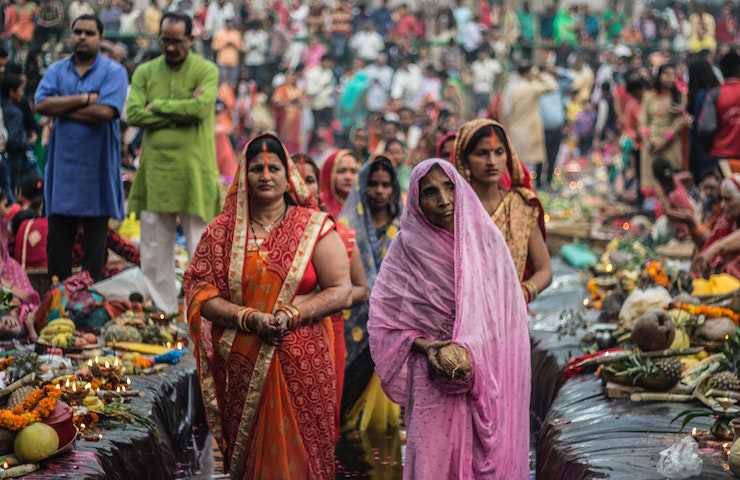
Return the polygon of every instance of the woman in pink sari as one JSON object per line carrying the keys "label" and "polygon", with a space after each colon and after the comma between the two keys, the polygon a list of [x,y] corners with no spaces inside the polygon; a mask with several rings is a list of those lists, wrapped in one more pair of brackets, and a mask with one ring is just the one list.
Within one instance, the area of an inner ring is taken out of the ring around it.
{"label": "woman in pink sari", "polygon": [[[401,230],[385,259],[371,295],[368,329],[372,356],[384,389],[391,399],[405,406],[408,437],[404,478],[419,480],[444,478],[455,479],[521,480],[528,478],[530,362],[526,308],[518,277],[502,235],[486,213],[473,190],[448,161],[433,159],[420,163],[412,173],[408,206],[401,222]],[[462,375],[450,375],[438,353],[451,343],[465,347],[469,367],[461,367]]]}
{"label": "woman in pink sari", "polygon": [[32,286],[25,272],[19,263],[10,256],[8,248],[7,227],[5,223],[0,220],[0,289],[5,297],[9,292],[12,296],[12,300],[5,306],[0,309],[0,339],[5,339],[29,336],[32,340],[36,341],[36,334],[33,324],[33,314],[40,305],[40,297]]}

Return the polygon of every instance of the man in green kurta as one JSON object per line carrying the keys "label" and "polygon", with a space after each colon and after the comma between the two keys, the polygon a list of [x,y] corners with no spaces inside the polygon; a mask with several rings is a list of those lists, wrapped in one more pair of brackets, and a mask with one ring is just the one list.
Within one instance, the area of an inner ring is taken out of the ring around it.
{"label": "man in green kurta", "polygon": [[218,83],[218,70],[216,65],[190,50],[192,43],[192,20],[181,13],[167,13],[162,18],[160,25],[160,40],[161,56],[139,66],[133,76],[127,109],[128,123],[144,130],[141,161],[129,198],[129,209],[141,218],[141,263],[148,290],[155,304],[166,312],[174,314],[178,309],[174,261],[177,219],[182,225],[191,257],[207,224],[219,210],[218,173],[215,154],[214,120]]}

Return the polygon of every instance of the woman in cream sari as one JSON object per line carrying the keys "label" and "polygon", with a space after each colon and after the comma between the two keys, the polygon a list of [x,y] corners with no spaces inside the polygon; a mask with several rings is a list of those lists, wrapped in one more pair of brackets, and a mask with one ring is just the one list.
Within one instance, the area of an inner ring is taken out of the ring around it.
{"label": "woman in cream sari", "polygon": [[519,159],[502,125],[492,120],[478,119],[466,123],[460,128],[455,142],[454,161],[459,171],[470,183],[486,210],[503,234],[516,267],[525,297],[528,303],[549,285],[552,279],[550,259],[545,240],[544,211],[533,189],[525,168]]}
{"label": "woman in cream sari", "polygon": [[346,251],[330,217],[315,208],[297,170],[278,138],[266,133],[250,142],[222,211],[207,228],[185,277],[188,319],[193,340],[206,413],[211,432],[221,448],[231,479],[275,478],[334,479],[336,384],[333,330],[329,315],[349,305],[351,289]]}

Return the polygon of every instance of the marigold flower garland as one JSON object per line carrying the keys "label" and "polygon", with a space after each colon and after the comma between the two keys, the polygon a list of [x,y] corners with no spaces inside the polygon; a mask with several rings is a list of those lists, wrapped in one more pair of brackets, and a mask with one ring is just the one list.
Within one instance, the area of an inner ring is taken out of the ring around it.
{"label": "marigold flower garland", "polygon": [[708,305],[695,305],[683,303],[676,303],[674,307],[687,312],[693,316],[703,315],[710,318],[714,318],[727,317],[737,324],[740,323],[740,314],[739,314],[728,308]]}
{"label": "marigold flower garland", "polygon": [[665,271],[661,262],[655,260],[647,262],[645,266],[645,271],[648,276],[657,284],[667,289],[670,285],[670,279]]}
{"label": "marigold flower garland", "polygon": [[36,389],[32,392],[19,404],[12,409],[4,409],[0,410],[0,427],[12,431],[18,431],[33,423],[38,422],[47,417],[55,410],[57,401],[61,395],[61,391],[48,384],[46,387]]}

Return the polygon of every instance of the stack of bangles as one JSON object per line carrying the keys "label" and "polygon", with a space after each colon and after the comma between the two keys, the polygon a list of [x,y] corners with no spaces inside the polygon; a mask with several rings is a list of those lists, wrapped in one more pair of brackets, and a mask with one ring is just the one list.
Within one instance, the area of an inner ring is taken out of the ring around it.
{"label": "stack of bangles", "polygon": [[288,329],[292,330],[299,326],[301,321],[301,313],[298,308],[292,305],[288,304],[283,304],[278,307],[274,312],[276,314],[281,312],[288,317]]}
{"label": "stack of bangles", "polygon": [[256,309],[247,307],[243,307],[236,312],[235,317],[235,322],[238,328],[243,331],[247,333],[253,333],[254,331],[248,324],[249,317],[254,313],[259,311]]}
{"label": "stack of bangles", "polygon": [[535,284],[531,281],[525,281],[521,283],[524,290],[526,298],[526,301],[529,305],[537,296],[538,290]]}

